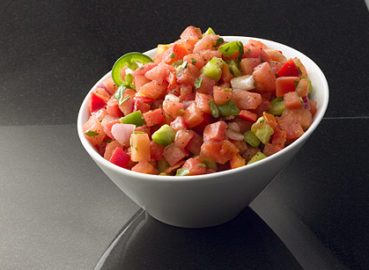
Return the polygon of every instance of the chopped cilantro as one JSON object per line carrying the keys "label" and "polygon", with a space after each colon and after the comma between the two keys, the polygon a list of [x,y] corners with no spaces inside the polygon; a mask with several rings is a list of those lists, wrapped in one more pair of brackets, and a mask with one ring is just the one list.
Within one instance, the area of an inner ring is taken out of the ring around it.
{"label": "chopped cilantro", "polygon": [[299,82],[300,81],[294,81],[295,87],[297,87]]}
{"label": "chopped cilantro", "polygon": [[139,131],[133,131],[133,134],[145,134],[145,132]]}
{"label": "chopped cilantro", "polygon": [[171,58],[175,58],[175,53],[173,52],[168,56]]}
{"label": "chopped cilantro", "polygon": [[298,71],[300,76],[302,75],[302,71],[301,71],[300,67],[297,66]]}
{"label": "chopped cilantro", "polygon": [[89,130],[85,132],[86,135],[90,137],[93,137],[99,135],[99,133],[92,130]]}
{"label": "chopped cilantro", "polygon": [[192,64],[195,65],[197,61],[193,58],[191,58]]}
{"label": "chopped cilantro", "polygon": [[230,92],[233,90],[230,88],[225,88],[221,90],[224,92]]}
{"label": "chopped cilantro", "polygon": [[199,78],[195,80],[194,85],[196,89],[199,89],[201,86],[203,78],[201,77],[199,77]]}
{"label": "chopped cilantro", "polygon": [[222,38],[218,38],[215,44],[214,46],[213,44],[213,47],[217,47],[223,43],[224,43],[224,39]]}
{"label": "chopped cilantro", "polygon": [[197,164],[197,167],[201,168],[202,167],[206,167],[206,165],[202,163],[198,163],[200,164]]}

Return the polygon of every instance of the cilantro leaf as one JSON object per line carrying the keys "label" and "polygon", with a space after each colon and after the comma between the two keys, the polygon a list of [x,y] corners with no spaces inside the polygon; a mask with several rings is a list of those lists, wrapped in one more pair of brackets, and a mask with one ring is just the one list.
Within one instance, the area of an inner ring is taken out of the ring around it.
{"label": "cilantro leaf", "polygon": [[99,135],[99,133],[92,130],[89,130],[85,132],[86,135],[90,137],[93,137]]}
{"label": "cilantro leaf", "polygon": [[196,89],[199,89],[201,86],[203,78],[201,77],[199,77],[199,78],[195,80],[194,85]]}

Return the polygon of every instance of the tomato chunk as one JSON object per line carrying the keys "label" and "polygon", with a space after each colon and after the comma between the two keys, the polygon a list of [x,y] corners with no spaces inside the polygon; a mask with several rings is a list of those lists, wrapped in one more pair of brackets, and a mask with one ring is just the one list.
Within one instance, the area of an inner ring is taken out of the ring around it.
{"label": "tomato chunk", "polygon": [[112,155],[109,161],[114,164],[121,167],[126,168],[128,167],[130,160],[130,156],[120,147],[116,147],[112,154]]}
{"label": "tomato chunk", "polygon": [[208,125],[205,127],[203,135],[204,141],[212,140],[221,141],[225,139],[225,132],[227,128],[227,124],[223,121],[219,121]]}
{"label": "tomato chunk", "polygon": [[150,127],[161,123],[164,122],[165,118],[163,114],[163,110],[161,108],[157,108],[159,109],[151,110],[143,114],[143,116],[147,126]]}
{"label": "tomato chunk", "polygon": [[288,76],[290,77],[280,77],[276,79],[276,96],[278,97],[282,96],[286,93],[295,91],[296,89],[296,85],[298,82],[299,81],[299,77],[292,77]]}
{"label": "tomato chunk", "polygon": [[299,96],[298,96],[297,92],[293,91],[294,92],[288,92],[284,94],[284,103],[286,108],[291,109],[295,109],[302,108],[303,106]]}
{"label": "tomato chunk", "polygon": [[182,149],[185,149],[186,147],[192,139],[194,137],[195,133],[194,131],[190,130],[180,130],[176,133],[175,138],[174,142],[175,144],[175,145]]}
{"label": "tomato chunk", "polygon": [[158,170],[149,162],[145,160],[139,162],[134,166],[133,166],[131,170],[137,172],[148,174],[158,174]]}
{"label": "tomato chunk", "polygon": [[188,127],[194,127],[200,124],[204,119],[203,112],[197,107],[195,103],[193,103],[185,110],[184,114],[184,118],[186,123]]}
{"label": "tomato chunk", "polygon": [[104,97],[94,92],[92,92],[90,96],[89,102],[88,106],[90,114],[93,112],[97,111],[102,108],[106,106],[106,101]]}
{"label": "tomato chunk", "polygon": [[185,150],[177,146],[173,143],[164,148],[164,154],[163,152],[164,157],[171,166],[175,165],[177,163],[185,158],[189,154],[188,151]]}
{"label": "tomato chunk", "polygon": [[131,160],[137,162],[142,161],[144,160],[149,161],[151,157],[150,148],[150,140],[148,134],[144,133],[146,134],[132,134],[131,137]]}
{"label": "tomato chunk", "polygon": [[182,168],[190,170],[188,175],[199,175],[204,174],[207,172],[206,167],[207,166],[203,163],[197,158],[191,158],[187,160],[186,160]]}
{"label": "tomato chunk", "polygon": [[296,65],[293,60],[294,59],[289,59],[277,72],[277,73],[279,77],[286,76],[300,76],[299,71]]}

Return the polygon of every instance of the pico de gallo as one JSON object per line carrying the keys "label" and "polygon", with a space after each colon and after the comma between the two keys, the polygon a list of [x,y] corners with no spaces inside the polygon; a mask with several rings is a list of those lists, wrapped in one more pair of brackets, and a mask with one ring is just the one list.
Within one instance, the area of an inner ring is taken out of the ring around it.
{"label": "pico de gallo", "polygon": [[144,54],[134,52],[125,54],[117,60],[113,67],[111,75],[107,78],[90,94],[88,106],[90,117],[83,127],[85,137],[105,159],[118,166],[137,172],[151,174],[186,176],[206,174],[245,166],[263,159],[278,152],[304,134],[311,124],[316,110],[316,102],[310,98],[312,87],[306,70],[302,62],[297,58],[286,58],[281,51],[269,48],[260,41],[251,39],[244,44],[240,41],[227,42],[210,28],[204,33],[198,28],[190,26],[183,31],[178,40],[171,44],[158,44],[156,56],[152,59]]}

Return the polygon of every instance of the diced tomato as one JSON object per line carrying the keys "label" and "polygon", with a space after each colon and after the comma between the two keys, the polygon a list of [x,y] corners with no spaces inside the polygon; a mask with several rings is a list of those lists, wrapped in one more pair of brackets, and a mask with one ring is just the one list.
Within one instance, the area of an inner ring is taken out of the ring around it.
{"label": "diced tomato", "polygon": [[227,128],[227,124],[223,121],[217,121],[217,122],[207,125],[204,130],[203,137],[204,141],[212,140],[221,141],[225,139],[226,138],[225,133],[225,132]]}
{"label": "diced tomato", "polygon": [[163,159],[164,146],[159,144],[154,141],[151,141],[150,144],[150,146],[151,160],[159,160]]}
{"label": "diced tomato", "polygon": [[297,77],[300,75],[297,67],[293,60],[294,59],[289,59],[281,68],[281,69],[277,71],[277,73],[279,77],[288,76],[292,76]]}
{"label": "diced tomato", "polygon": [[221,79],[223,82],[227,82],[229,83],[233,77],[234,77],[230,71],[229,66],[228,64],[224,64],[222,67],[222,72]]}
{"label": "diced tomato", "polygon": [[300,123],[304,131],[305,130],[312,124],[312,114],[310,111],[303,108],[299,108],[301,109],[285,109],[282,114],[281,118],[296,120]]}
{"label": "diced tomato", "polygon": [[180,38],[182,39],[195,38],[199,39],[203,36],[202,35],[201,29],[193,26],[189,26],[181,33]]}
{"label": "diced tomato", "polygon": [[255,122],[256,121],[258,116],[257,115],[256,113],[251,112],[247,110],[241,110],[239,116],[240,117],[243,119],[247,120],[251,122]]}
{"label": "diced tomato", "polygon": [[186,148],[189,151],[194,155],[196,155],[200,154],[201,146],[203,144],[203,140],[202,137],[195,132],[193,138],[191,140],[188,144]]}
{"label": "diced tomato", "polygon": [[221,52],[217,50],[216,51],[214,47],[212,49],[208,49],[200,51],[199,53],[203,60],[205,64],[213,58],[213,57],[222,58],[222,54]]}
{"label": "diced tomato", "polygon": [[163,108],[165,115],[166,116],[172,121],[178,116],[182,115],[183,113],[184,107],[182,103],[170,100],[165,100],[163,103]]}
{"label": "diced tomato", "polygon": [[103,86],[104,84],[105,88],[110,94],[111,95],[117,90],[118,86],[116,85],[115,84],[111,76],[110,76],[103,81]]}
{"label": "diced tomato", "polygon": [[137,91],[139,91],[141,87],[147,83],[148,83],[151,81],[148,79],[143,75],[137,75],[134,77],[134,81],[135,85]]}
{"label": "diced tomato", "polygon": [[128,167],[130,160],[130,156],[120,147],[116,147],[112,154],[112,155],[109,161],[114,164],[121,167],[126,168]]}
{"label": "diced tomato", "polygon": [[97,111],[92,113],[91,115],[95,117],[96,117],[97,120],[101,122],[108,114],[106,110],[106,109],[103,108]]}
{"label": "diced tomato", "polygon": [[192,64],[194,65],[200,70],[205,64],[204,60],[199,53],[192,53],[194,54],[189,54],[185,56],[184,55],[183,61],[187,61],[188,64]]}
{"label": "diced tomato", "polygon": [[232,98],[235,103],[239,109],[244,110],[249,110],[256,109],[262,102],[262,96],[258,93],[251,92],[244,90],[235,89],[231,92],[233,92],[233,96]]}
{"label": "diced tomato", "polygon": [[300,98],[297,93],[298,92],[292,91],[294,92],[288,92],[284,94],[284,103],[286,108],[291,109],[295,109],[302,108],[303,106],[301,102]]}
{"label": "diced tomato", "polygon": [[90,96],[88,107],[89,107],[89,111],[90,115],[91,113],[99,110],[100,109],[105,107],[106,106],[106,102],[104,98],[100,95],[99,95],[94,92],[92,92]]}
{"label": "diced tomato", "polygon": [[171,166],[164,171],[164,173],[168,174],[167,175],[171,174],[179,168],[182,167],[182,166],[185,162],[186,161],[182,160],[180,161],[172,166]]}
{"label": "diced tomato", "polygon": [[280,77],[276,79],[276,96],[278,97],[282,96],[286,93],[295,91],[296,89],[296,84],[298,83],[299,79],[299,77]]}
{"label": "diced tomato", "polygon": [[308,76],[305,66],[302,63],[299,58],[296,57],[292,59],[298,68],[300,76],[305,78],[309,77]]}
{"label": "diced tomato", "polygon": [[275,74],[276,74],[279,69],[280,71],[280,69],[283,65],[282,63],[275,61],[270,61],[269,63],[271,67],[272,73]]}
{"label": "diced tomato", "polygon": [[262,42],[258,40],[252,39],[251,39],[245,44],[251,46],[259,47],[263,49],[266,49],[267,48],[265,44]]}
{"label": "diced tomato", "polygon": [[211,110],[210,108],[209,101],[212,100],[212,97],[209,95],[197,92],[196,95],[196,100],[195,98],[196,105],[200,110],[206,113],[211,114]]}
{"label": "diced tomato", "polygon": [[280,128],[286,132],[286,138],[288,141],[292,141],[297,139],[301,136],[302,136],[304,132],[300,123],[296,120],[290,118],[284,117],[286,118],[279,118],[278,121]]}
{"label": "diced tomato", "polygon": [[200,74],[200,72],[198,68],[194,65],[187,65],[187,67],[181,70],[176,73],[177,78],[177,82],[180,84],[184,84],[193,85],[195,80]]}
{"label": "diced tomato", "polygon": [[155,99],[156,99],[165,94],[165,91],[168,85],[168,83],[164,81],[161,83],[160,83],[156,81],[152,81],[148,83],[147,83],[140,88],[139,91],[140,95],[143,96],[149,97]]}
{"label": "diced tomato", "polygon": [[263,115],[264,119],[268,125],[274,129],[275,129],[278,124],[276,119],[273,114],[268,113],[265,111],[264,110]]}
{"label": "diced tomato", "polygon": [[141,101],[140,99],[134,99],[134,102],[133,111],[142,111],[140,112],[145,113],[149,111],[150,109],[150,105]]}
{"label": "diced tomato", "polygon": [[302,97],[308,96],[309,92],[309,88],[310,86],[308,80],[304,78],[302,78],[298,83],[297,88],[296,86],[296,91],[299,96]]}
{"label": "diced tomato", "polygon": [[234,169],[240,167],[245,166],[246,162],[244,158],[242,157],[237,153],[238,154],[236,154],[232,157],[230,161],[230,165],[231,169]]}
{"label": "diced tomato", "polygon": [[271,60],[271,62],[274,61],[280,63],[282,65],[286,63],[287,62],[287,58],[283,55],[281,51],[276,50],[272,49],[265,49],[266,54],[267,53]]}
{"label": "diced tomato", "polygon": [[109,100],[111,96],[110,93],[105,90],[105,88],[100,88],[98,87],[95,92],[95,94],[99,96],[106,102],[108,102],[108,100]]}
{"label": "diced tomato", "polygon": [[195,103],[193,103],[185,110],[184,114],[185,124],[186,122],[187,126],[191,128],[196,126],[200,124],[204,119],[204,113],[197,107]]}
{"label": "diced tomato", "polygon": [[222,164],[223,164],[230,160],[238,151],[237,147],[234,145],[229,141],[228,140],[220,141],[208,140],[210,141],[206,141],[202,144],[201,149],[200,156],[203,157],[207,157],[212,159],[216,162]]}
{"label": "diced tomato", "polygon": [[250,121],[237,117],[235,120],[235,121],[238,125],[240,129],[241,134],[242,133],[244,133],[249,130],[250,130],[253,123],[254,122]]}
{"label": "diced tomato", "polygon": [[186,129],[187,127],[187,126],[183,117],[181,116],[177,116],[174,121],[171,122],[170,125],[176,132],[180,130]]}
{"label": "diced tomato", "polygon": [[151,110],[143,114],[144,119],[146,123],[146,125],[150,127],[161,123],[164,122],[165,119],[163,114],[163,110],[161,108],[157,108],[159,109]]}
{"label": "diced tomato", "polygon": [[143,132],[149,135],[150,137],[151,135],[151,128],[146,125],[144,125],[142,126],[136,127],[134,131]]}
{"label": "diced tomato", "polygon": [[150,140],[148,134],[137,134],[133,133],[131,136],[131,160],[137,162],[142,161],[144,160],[149,161],[151,157],[150,148]]}
{"label": "diced tomato", "polygon": [[131,168],[131,170],[136,172],[148,174],[158,174],[158,170],[149,162],[145,160],[138,162],[136,165]]}
{"label": "diced tomato", "polygon": [[263,152],[265,155],[270,156],[278,152],[283,149],[281,147],[270,143],[266,143],[264,147]]}
{"label": "diced tomato", "polygon": [[255,67],[259,65],[261,62],[260,58],[243,58],[240,62],[240,66],[241,72],[245,75],[251,75],[253,72]]}
{"label": "diced tomato", "polygon": [[286,140],[286,135],[287,135],[286,131],[279,129],[281,128],[276,128],[272,137],[272,144],[278,146],[282,148],[284,148]]}
{"label": "diced tomato", "polygon": [[208,94],[212,94],[213,88],[216,83],[214,79],[209,78],[203,74],[201,74],[199,78],[200,81],[201,79],[201,84],[199,88],[198,87],[197,92]]}
{"label": "diced tomato", "polygon": [[262,115],[264,111],[268,111],[271,107],[271,104],[269,100],[263,98],[263,100],[261,104],[256,108],[255,113],[259,116],[261,116]]}
{"label": "diced tomato", "polygon": [[146,72],[157,66],[157,64],[152,62],[146,64],[141,67],[137,68],[132,74],[134,77],[138,75],[145,75]]}
{"label": "diced tomato", "polygon": [[169,64],[171,64],[176,61],[179,60],[183,59],[183,57],[187,54],[187,50],[183,45],[183,44],[178,43],[174,43],[172,47],[167,50],[163,53],[163,59],[164,63]]}
{"label": "diced tomato", "polygon": [[192,89],[192,86],[190,85],[182,84],[180,87],[180,99],[181,103],[183,101],[194,100],[195,98],[195,94]]}
{"label": "diced tomato", "polygon": [[256,89],[260,92],[270,92],[275,90],[276,88],[276,80],[275,76],[272,71],[270,64],[266,62],[265,62],[255,67],[255,68],[252,75],[256,84]]}
{"label": "diced tomato", "polygon": [[118,141],[114,140],[109,143],[107,143],[104,154],[104,158],[107,160],[111,160],[110,159],[114,151],[117,147],[121,147],[121,146]]}
{"label": "diced tomato", "polygon": [[145,77],[150,80],[154,80],[158,82],[158,83],[162,83],[164,79],[168,76],[171,71],[174,71],[174,69],[172,66],[162,63],[159,64],[159,65],[153,68],[145,73]]}
{"label": "diced tomato", "polygon": [[[170,72],[166,79],[168,82],[168,91],[170,91],[170,92],[174,90],[176,90],[176,92],[178,92],[179,86],[178,81],[177,83],[177,78],[174,72]],[[177,93],[176,95],[178,95]]]}
{"label": "diced tomato", "polygon": [[262,61],[260,62],[269,62],[270,60],[270,58],[263,48],[256,46],[248,44],[247,43],[244,47],[244,57],[249,58],[258,58]]}
{"label": "diced tomato", "polygon": [[225,103],[231,99],[232,99],[233,93],[233,91],[223,91],[223,88],[219,86],[215,86],[214,85],[213,90],[214,101],[216,105],[221,105]]}
{"label": "diced tomato", "polygon": [[134,100],[139,100],[144,103],[149,104],[151,104],[155,102],[155,99],[149,97],[141,96],[136,96],[135,95]]}
{"label": "diced tomato", "polygon": [[175,136],[175,142],[174,140],[175,145],[182,149],[185,149],[194,136],[195,134],[195,132],[191,130],[178,130]]}
{"label": "diced tomato", "polygon": [[124,92],[123,98],[124,97],[125,99],[128,95],[129,96],[131,97],[129,98],[123,102],[123,103],[119,105],[119,109],[121,110],[124,115],[130,114],[133,110],[134,105],[134,101],[133,97],[137,94],[136,93],[134,90],[127,88]]}
{"label": "diced tomato", "polygon": [[[89,120],[83,125],[83,131],[86,139],[94,146],[96,146],[100,144],[104,141],[105,136],[106,136],[102,125],[101,124],[94,116],[90,116]],[[94,133],[89,136],[85,132],[90,133]]]}
{"label": "diced tomato", "polygon": [[118,102],[114,96],[112,96],[109,101],[108,101],[106,110],[108,114],[114,117],[122,117],[122,113],[119,108]]}
{"label": "diced tomato", "polygon": [[317,102],[313,100],[309,100],[310,106],[310,111],[312,115],[313,116],[314,116],[317,110]]}
{"label": "diced tomato", "polygon": [[177,146],[173,143],[164,148],[164,154],[163,152],[164,157],[168,163],[172,166],[174,165],[186,157],[189,153],[185,150]]}
{"label": "diced tomato", "polygon": [[213,34],[209,34],[207,35],[206,35],[196,43],[194,48],[193,51],[195,53],[205,50],[214,50],[217,48],[213,47],[216,43],[216,42],[219,37],[218,35]]}
{"label": "diced tomato", "polygon": [[115,121],[111,121],[105,124],[104,127],[104,131],[107,136],[114,139],[114,135],[113,137],[111,130],[113,125],[120,123],[120,120],[113,120]]}
{"label": "diced tomato", "polygon": [[190,158],[186,160],[182,168],[190,170],[188,175],[197,175],[206,174],[207,170],[206,169],[206,165],[203,163],[197,158]]}

